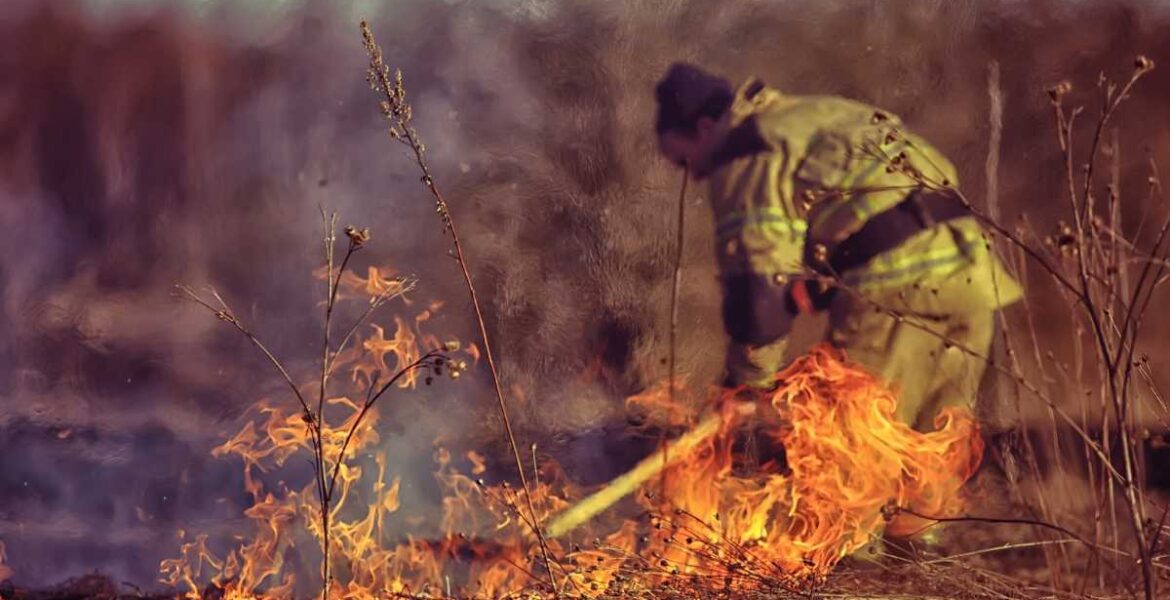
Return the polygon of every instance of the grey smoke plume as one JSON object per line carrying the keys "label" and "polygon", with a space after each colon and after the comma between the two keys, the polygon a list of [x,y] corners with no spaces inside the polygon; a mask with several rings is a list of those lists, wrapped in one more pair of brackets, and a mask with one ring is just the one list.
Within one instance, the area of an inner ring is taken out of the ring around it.
{"label": "grey smoke plume", "polygon": [[[149,586],[160,560],[176,554],[175,530],[203,531],[224,539],[236,530],[246,501],[238,464],[208,455],[257,398],[283,393],[246,342],[201,311],[170,297],[172,283],[213,284],[297,372],[311,373],[318,337],[319,205],[340,212],[342,221],[372,227],[375,237],[363,260],[420,276],[419,299],[447,302],[432,332],[472,339],[465,294],[429,200],[408,157],[385,136],[367,85],[355,16],[369,16],[392,64],[402,67],[438,180],[450,197],[480,287],[522,436],[564,461],[570,474],[592,481],[638,457],[590,432],[621,421],[621,398],[663,377],[676,173],[654,157],[651,84],[672,60],[694,60],[737,79],[755,74],[792,93],[843,93],[893,110],[957,159],[972,197],[980,198],[986,139],[985,69],[1000,61],[1007,103],[1000,191],[1009,212],[1041,215],[1058,205],[1059,164],[1042,87],[1061,78],[1092,82],[1099,71],[1117,72],[1139,51],[1170,65],[1168,20],[1140,3],[1063,7],[1053,2],[1018,3],[688,2],[633,4],[577,1],[464,3],[423,1],[290,4],[279,10],[220,3],[202,11],[143,3],[8,2],[0,22],[0,512],[0,533],[19,583],[38,586],[95,568]],[[410,498],[425,499],[431,439],[440,433],[489,450],[503,445],[482,373],[469,382],[395,399],[386,426]],[[680,364],[699,386],[717,379],[723,352],[710,243],[710,218],[698,191],[689,208]],[[1166,161],[1170,140],[1145,136],[1151,123],[1167,123],[1170,87],[1159,69],[1133,100],[1120,134]],[[1146,156],[1134,150],[1123,157],[1127,197],[1140,197]]]}

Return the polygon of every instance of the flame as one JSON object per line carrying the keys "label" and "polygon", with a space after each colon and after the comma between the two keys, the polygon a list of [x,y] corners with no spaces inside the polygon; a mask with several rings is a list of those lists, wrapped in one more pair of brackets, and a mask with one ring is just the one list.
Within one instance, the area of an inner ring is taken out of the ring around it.
{"label": "flame", "polygon": [[[776,376],[781,385],[765,399],[773,412],[763,417],[776,425],[765,433],[786,452],[787,469],[777,461],[768,461],[746,477],[733,472],[735,432],[729,427],[680,464],[665,472],[661,484],[672,511],[658,517],[655,525],[665,533],[653,538],[649,550],[669,572],[737,578],[733,585],[747,587],[760,578],[794,581],[825,576],[842,558],[866,546],[875,535],[907,536],[932,523],[901,512],[888,522],[891,507],[902,507],[927,516],[949,517],[962,510],[961,488],[981,460],[982,446],[972,414],[966,409],[948,408],[938,416],[935,432],[919,433],[895,419],[896,396],[867,373],[846,363],[836,351],[820,346]],[[641,503],[653,512],[660,506],[644,495]]]}
{"label": "flame", "polygon": [[[312,437],[303,412],[262,398],[254,407],[255,417],[211,453],[216,457],[237,456],[244,462],[244,484],[253,501],[244,514],[255,526],[253,532],[222,557],[208,547],[208,536],[199,534],[192,539],[180,531],[180,557],[161,561],[162,581],[186,590],[186,598],[202,598],[200,584],[211,583],[224,598],[291,598],[296,585],[295,575],[284,563],[287,551],[298,542],[298,526],[316,540],[323,538],[315,480],[300,491],[266,489],[260,475],[282,467],[292,456],[313,455]],[[345,395],[326,399],[321,441],[326,473],[337,472],[336,491],[330,513],[331,559],[346,566],[346,585],[336,584],[332,597],[369,598],[368,590],[396,593],[405,590],[403,569],[423,567],[417,553],[404,548],[386,550],[380,547],[386,517],[399,510],[400,479],[387,480],[388,459],[384,452],[373,452],[376,474],[366,478],[357,456],[371,453],[380,441],[377,429],[379,414],[377,406],[367,407]],[[440,345],[434,336],[419,333],[419,328],[439,306],[434,303],[415,318],[413,325],[398,317],[393,335],[387,337],[385,329],[373,324],[373,333],[354,347],[337,354],[333,372],[349,372],[349,381],[358,391],[376,387],[423,356],[420,342],[437,349]],[[345,290],[375,298],[397,283],[372,266],[365,281],[347,273],[341,277],[339,295]],[[410,370],[399,380],[398,387],[415,387],[419,373]],[[370,483],[370,494],[357,494],[359,482]],[[353,520],[348,517],[358,508],[365,516]]]}
{"label": "flame", "polygon": [[[391,295],[403,291],[406,281],[396,276],[397,271],[389,267],[368,266],[367,275],[364,279],[348,270],[344,271],[338,281],[338,299],[360,298],[364,296],[374,298],[384,295]],[[314,271],[314,276],[318,279],[324,280],[328,268],[323,266]]]}
{"label": "flame", "polygon": [[[337,493],[331,512],[331,597],[358,600],[402,596],[502,598],[548,598],[548,570],[569,597],[631,596],[684,582],[693,589],[740,591],[763,587],[798,586],[824,577],[840,560],[883,533],[909,536],[931,522],[888,510],[895,506],[941,518],[962,511],[962,487],[981,460],[982,446],[971,411],[951,408],[938,415],[935,432],[919,433],[895,420],[896,395],[832,348],[818,347],[777,375],[776,391],[752,398],[757,408],[750,422],[741,409],[744,390],[719,392],[710,396],[723,425],[634,495],[644,515],[632,519],[610,514],[571,536],[592,541],[586,548],[558,539],[546,540],[553,565],[546,565],[532,527],[562,512],[584,496],[554,461],[546,461],[530,479],[531,502],[507,482],[490,485],[477,478],[488,474],[487,457],[473,450],[456,457],[436,440],[435,477],[443,495],[435,524],[440,535],[387,543],[408,519],[387,522],[403,508],[392,460],[379,446],[377,408],[368,410],[339,458],[343,444],[362,413],[363,405],[343,395],[327,400],[330,426],[321,433],[327,469],[338,471]],[[323,537],[315,489],[268,489],[260,476],[313,449],[306,423],[296,407],[262,400],[255,407],[256,417],[212,452],[217,456],[236,456],[243,460],[245,485],[253,500],[245,514],[256,528],[221,559],[208,546],[207,536],[181,534],[180,557],[162,563],[164,581],[187,590],[186,598],[203,598],[200,586],[209,583],[227,598],[291,598],[297,582],[284,557],[294,545],[307,557]],[[337,360],[337,372],[348,372],[355,394],[422,356],[420,344],[437,344],[436,338],[418,332],[441,305],[431,303],[411,321],[396,317],[392,336],[380,326]],[[669,428],[691,428],[700,412],[673,399],[684,391],[681,384],[672,395],[664,383],[627,400],[627,408]],[[785,454],[746,464],[741,442],[748,425]],[[372,268],[367,279],[343,276],[341,286],[351,293],[382,294],[383,271]],[[403,377],[401,387],[415,387],[418,377]],[[461,350],[476,358],[479,350],[469,345]]]}
{"label": "flame", "polygon": [[11,569],[6,566],[7,558],[6,549],[4,543],[0,540],[0,582],[3,582],[11,578],[13,573]]}

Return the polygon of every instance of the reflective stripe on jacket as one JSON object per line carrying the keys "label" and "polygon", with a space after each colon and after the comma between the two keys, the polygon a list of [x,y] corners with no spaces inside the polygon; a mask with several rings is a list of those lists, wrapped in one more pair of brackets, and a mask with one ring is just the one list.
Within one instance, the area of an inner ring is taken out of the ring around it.
{"label": "reflective stripe on jacket", "polygon": [[[801,272],[805,244],[818,244],[831,254],[836,245],[860,229],[869,219],[899,203],[920,184],[909,170],[936,184],[957,185],[957,172],[949,160],[924,140],[905,130],[897,117],[861,103],[831,96],[788,97],[753,80],[740,87],[732,107],[731,131],[710,172],[710,200],[715,214],[718,262],[724,276],[755,274],[770,278]],[[863,291],[930,285],[931,281],[957,277],[973,290],[972,305],[996,308],[1017,301],[1022,295],[1018,284],[989,251],[981,226],[972,218],[964,218],[924,230],[896,248],[843,275],[844,282]],[[905,165],[906,169],[890,168],[890,164]]]}

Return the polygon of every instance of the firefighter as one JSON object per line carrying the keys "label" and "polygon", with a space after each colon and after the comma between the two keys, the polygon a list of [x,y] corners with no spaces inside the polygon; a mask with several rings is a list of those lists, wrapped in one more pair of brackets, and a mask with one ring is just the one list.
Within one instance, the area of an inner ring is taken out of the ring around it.
{"label": "firefighter", "polygon": [[897,418],[919,431],[932,431],[939,409],[953,404],[973,408],[993,340],[995,311],[1021,299],[1021,290],[992,252],[980,224],[954,192],[959,180],[954,166],[926,141],[906,130],[896,115],[837,96],[788,96],[752,78],[735,88],[726,80],[687,64],[674,64],[657,85],[657,130],[660,152],[677,165],[687,167],[695,178],[707,181],[716,223],[716,251],[723,289],[723,321],[731,342],[728,354],[726,387],[764,388],[774,384],[774,374],[785,364],[787,338],[796,315],[828,311],[827,341],[899,391]]}
{"label": "firefighter", "polygon": [[[716,252],[723,289],[722,321],[731,340],[726,363],[726,387],[749,390],[770,388],[787,359],[787,338],[796,315],[828,312],[827,341],[899,392],[896,418],[919,431],[932,431],[940,409],[952,405],[974,410],[993,341],[996,311],[1019,300],[1023,292],[992,252],[980,224],[957,194],[957,169],[929,143],[905,129],[896,115],[840,97],[786,95],[753,78],[735,88],[726,80],[689,64],[674,64],[656,87],[658,142],[662,155],[707,183],[716,224]],[[866,554],[909,547],[901,542],[921,531],[914,519],[894,519],[879,539],[855,557],[867,562]],[[937,528],[918,538],[928,544],[939,541]]]}

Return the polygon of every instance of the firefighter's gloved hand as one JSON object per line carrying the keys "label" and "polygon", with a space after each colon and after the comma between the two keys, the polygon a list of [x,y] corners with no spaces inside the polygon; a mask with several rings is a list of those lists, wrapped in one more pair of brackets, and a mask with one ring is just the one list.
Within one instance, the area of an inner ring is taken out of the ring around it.
{"label": "firefighter's gloved hand", "polygon": [[815,277],[799,277],[791,280],[788,284],[785,300],[786,309],[793,314],[808,314],[822,311],[827,309],[836,293],[837,289],[831,282],[823,278]]}
{"label": "firefighter's gloved hand", "polygon": [[754,346],[767,345],[787,335],[791,328],[793,320],[797,315],[819,312],[828,308],[837,290],[830,280],[819,277],[789,276],[781,274],[769,276],[752,273],[745,273],[724,279],[723,317],[725,326],[732,340],[737,343]]}

